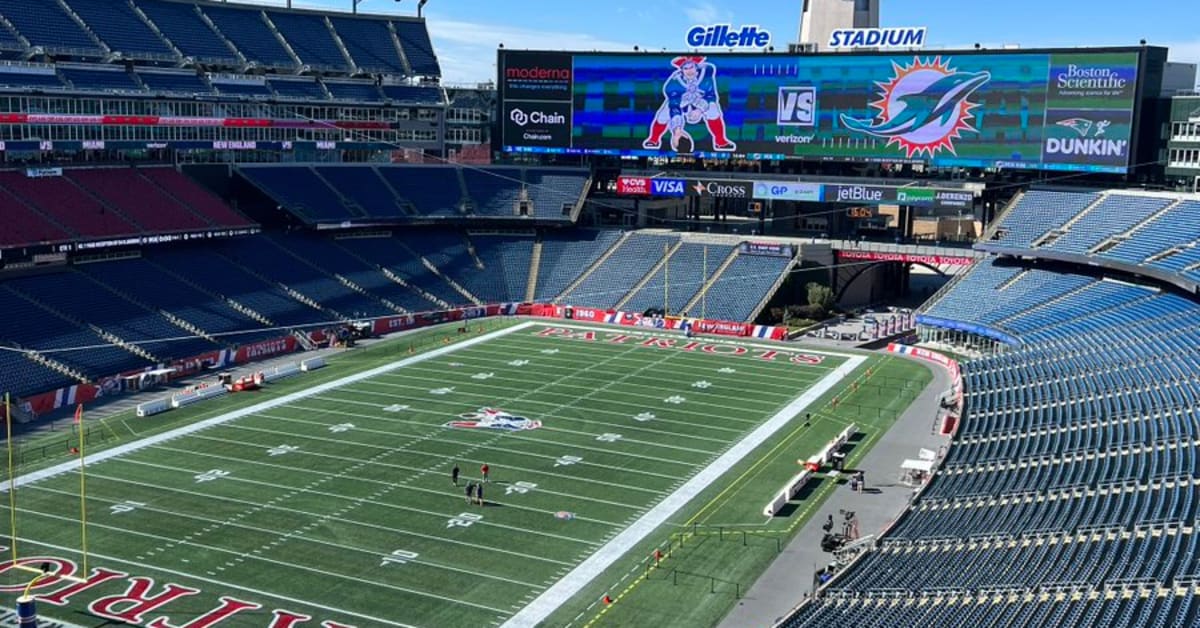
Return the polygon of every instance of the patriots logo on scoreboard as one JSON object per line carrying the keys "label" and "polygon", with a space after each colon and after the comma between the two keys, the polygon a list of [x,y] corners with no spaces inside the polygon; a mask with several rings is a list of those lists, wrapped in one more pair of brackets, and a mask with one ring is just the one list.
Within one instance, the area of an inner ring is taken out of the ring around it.
{"label": "patriots logo on scoreboard", "polygon": [[543,422],[512,414],[502,409],[492,408],[481,408],[477,411],[458,415],[460,420],[447,422],[444,427],[475,429],[491,429],[509,431],[519,431],[536,429],[542,426]]}
{"label": "patriots logo on scoreboard", "polygon": [[1104,135],[1107,129],[1112,123],[1108,120],[1102,120],[1097,122],[1084,118],[1070,118],[1056,123],[1056,125],[1071,129],[1078,133],[1080,137],[1087,137],[1094,125],[1096,131],[1093,137],[1099,137]]}
{"label": "patriots logo on scoreboard", "polygon": [[904,67],[894,64],[894,76],[889,82],[877,84],[880,89],[880,98],[869,105],[879,111],[874,118],[862,120],[842,113],[841,120],[847,129],[887,140],[888,146],[897,145],[905,152],[907,158],[924,155],[931,158],[943,149],[955,155],[954,141],[965,131],[979,132],[971,123],[972,111],[980,104],[969,100],[974,92],[990,81],[991,75],[986,71],[974,72],[958,71],[951,68],[949,60],[937,57],[930,61],[914,58],[913,63]]}

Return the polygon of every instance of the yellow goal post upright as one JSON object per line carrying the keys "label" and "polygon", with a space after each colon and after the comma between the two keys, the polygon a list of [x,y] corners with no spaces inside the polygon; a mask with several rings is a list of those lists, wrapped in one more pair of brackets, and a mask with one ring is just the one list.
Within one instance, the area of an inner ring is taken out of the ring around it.
{"label": "yellow goal post upright", "polygon": [[32,589],[39,581],[53,577],[73,582],[84,583],[88,574],[89,555],[87,550],[86,483],[85,439],[82,424],[82,404],[77,406],[73,425],[79,441],[77,452],[79,460],[80,494],[80,516],[81,564],[83,577],[66,574],[52,573],[43,568],[22,564],[18,550],[16,483],[16,467],[14,457],[14,445],[12,425],[11,398],[9,392],[4,395],[4,419],[6,427],[10,529],[9,539],[13,571],[23,571],[34,575],[17,601],[18,626],[37,626],[36,600],[31,594]]}

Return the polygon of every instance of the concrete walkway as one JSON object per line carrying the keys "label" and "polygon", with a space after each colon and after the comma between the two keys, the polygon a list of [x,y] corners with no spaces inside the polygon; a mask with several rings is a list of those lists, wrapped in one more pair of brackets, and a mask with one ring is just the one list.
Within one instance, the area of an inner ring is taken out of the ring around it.
{"label": "concrete walkway", "polygon": [[747,594],[718,626],[726,628],[770,627],[813,592],[813,574],[831,561],[832,555],[821,550],[820,544],[827,515],[832,515],[836,523],[834,531],[840,533],[843,519],[839,511],[846,510],[857,512],[860,535],[876,534],[896,519],[909,502],[914,489],[899,483],[900,466],[903,460],[917,457],[920,448],[936,450],[948,443],[949,438],[933,433],[941,396],[951,384],[949,375],[940,367],[922,362],[932,370],[934,379],[865,457],[853,467],[864,472],[867,490],[862,493],[852,492],[847,482],[839,485],[827,499],[820,509],[801,529],[781,554],[754,584]]}

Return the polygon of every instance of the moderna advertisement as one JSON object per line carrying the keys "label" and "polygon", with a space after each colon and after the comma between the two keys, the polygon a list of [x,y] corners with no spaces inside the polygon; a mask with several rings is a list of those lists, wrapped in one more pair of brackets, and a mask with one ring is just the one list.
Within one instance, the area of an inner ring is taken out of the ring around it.
{"label": "moderna advertisement", "polygon": [[531,109],[535,97],[542,109],[568,116],[560,128],[525,141],[523,130],[505,126],[505,151],[642,156],[689,155],[706,158],[791,159],[923,163],[935,166],[987,167],[1123,173],[1128,167],[1140,53],[1136,48],[1115,51],[898,53],[811,55],[788,55],[703,52],[676,54],[536,53],[501,51],[499,66],[504,111]]}

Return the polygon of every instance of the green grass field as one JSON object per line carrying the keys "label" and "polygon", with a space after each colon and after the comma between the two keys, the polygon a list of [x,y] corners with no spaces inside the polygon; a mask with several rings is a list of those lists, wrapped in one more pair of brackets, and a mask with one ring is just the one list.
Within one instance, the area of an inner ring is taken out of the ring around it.
{"label": "green grass field", "polygon": [[[449,330],[430,330],[332,360],[330,368],[252,392],[153,418],[118,417],[88,426],[87,508],[90,587],[49,579],[36,592],[60,597],[40,603],[43,615],[81,624],[99,624],[85,612],[147,624],[160,616],[181,627],[215,609],[206,626],[450,626],[606,624],[714,624],[767,564],[829,486],[818,481],[784,515],[767,520],[760,510],[805,459],[853,420],[865,434],[853,454],[860,457],[930,379],[924,367],[892,358],[811,351],[791,345],[705,339],[690,347],[676,334],[571,325],[568,338],[556,324],[488,322],[470,334],[443,341]],[[19,555],[35,565],[51,556],[54,567],[82,573],[78,469],[58,433],[31,438],[21,446],[16,518]],[[461,484],[479,478],[483,462],[492,468],[483,506],[467,503]],[[451,423],[478,420],[484,407],[526,419],[508,421],[508,429]],[[32,575],[9,568],[5,589],[15,593]],[[656,547],[669,552],[659,569],[645,570],[645,558]],[[459,487],[451,486],[450,469],[457,463],[464,473]],[[159,595],[157,605],[121,599]],[[616,604],[596,605],[606,593]]]}

